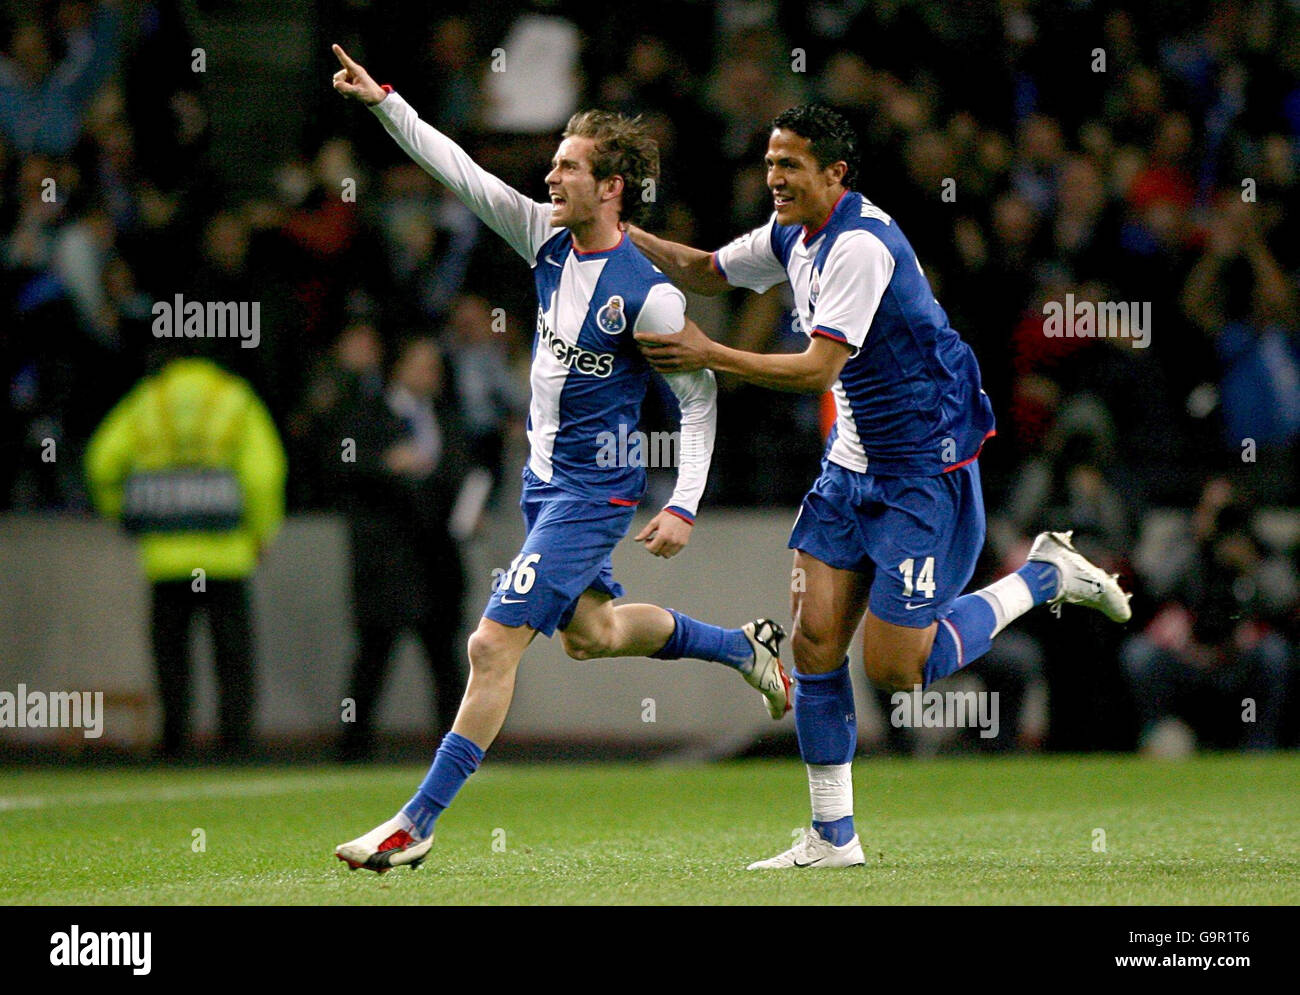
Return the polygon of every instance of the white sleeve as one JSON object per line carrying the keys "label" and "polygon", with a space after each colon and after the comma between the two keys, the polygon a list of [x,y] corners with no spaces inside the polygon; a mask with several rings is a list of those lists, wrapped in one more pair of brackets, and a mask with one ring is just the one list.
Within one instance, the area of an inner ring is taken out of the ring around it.
{"label": "white sleeve", "polygon": [[422,120],[411,106],[397,92],[389,92],[385,99],[371,108],[398,145],[420,166],[453,191],[469,209],[532,265],[536,264],[537,250],[557,231],[550,226],[551,207],[545,204],[534,202],[479,166],[452,140]]}
{"label": "white sleeve", "polygon": [[856,350],[864,344],[870,326],[895,269],[895,259],[883,242],[869,231],[858,229],[842,234],[832,247],[819,277],[820,291],[813,317],[814,329],[826,336],[846,343]]}
{"label": "white sleeve", "polygon": [[[665,374],[664,378],[678,399],[681,413],[678,453],[678,473],[676,486],[666,508],[691,521],[695,518],[706,484],[716,437],[716,379],[711,369],[686,373]],[[685,297],[676,287],[665,283],[651,287],[633,330],[661,334],[678,334],[685,325]]]}
{"label": "white sleeve", "polygon": [[788,278],[785,267],[772,251],[771,240],[775,217],[774,213],[766,224],[740,237],[713,253],[711,259],[714,267],[731,285],[745,288],[761,293]]}

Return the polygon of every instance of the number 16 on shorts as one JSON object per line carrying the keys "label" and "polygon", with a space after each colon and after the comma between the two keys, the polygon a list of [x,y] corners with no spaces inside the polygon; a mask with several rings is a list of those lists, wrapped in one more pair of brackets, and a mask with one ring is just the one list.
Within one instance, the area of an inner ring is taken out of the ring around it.
{"label": "number 16 on shorts", "polygon": [[914,577],[915,560],[911,558],[906,559],[901,562],[898,568],[902,576],[904,587],[902,596],[910,598],[917,592],[922,596],[931,600],[935,594],[936,586],[934,580],[934,557],[925,557],[921,565],[919,573]]}
{"label": "number 16 on shorts", "polygon": [[536,580],[536,574],[532,567],[541,559],[541,554],[537,553],[526,554],[520,553],[514,559],[505,573],[500,578],[496,586],[495,590],[503,592],[512,590],[519,594],[527,594],[532,588]]}

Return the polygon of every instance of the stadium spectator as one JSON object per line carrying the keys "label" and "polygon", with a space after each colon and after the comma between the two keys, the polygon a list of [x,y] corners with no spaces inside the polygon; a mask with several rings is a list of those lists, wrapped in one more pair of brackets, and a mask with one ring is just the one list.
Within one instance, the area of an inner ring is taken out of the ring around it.
{"label": "stadium spectator", "polygon": [[1269,555],[1252,532],[1247,509],[1236,503],[1217,504],[1227,492],[1213,480],[1207,487],[1189,537],[1192,553],[1175,579],[1170,593],[1143,632],[1127,641],[1120,654],[1138,715],[1142,745],[1150,747],[1159,722],[1178,716],[1194,728],[1200,741],[1221,748],[1241,745],[1258,750],[1278,746],[1279,722],[1293,672],[1292,651],[1280,631],[1295,613],[1300,583],[1286,559]]}
{"label": "stadium spectator", "polygon": [[454,379],[463,418],[470,460],[491,474],[494,486],[500,484],[506,456],[506,445],[512,431],[520,428],[529,408],[529,393],[526,382],[510,370],[504,334],[496,334],[493,321],[501,321],[501,333],[506,332],[504,313],[495,319],[486,301],[477,296],[463,295],[454,304],[446,331],[450,356],[455,373]]}
{"label": "stadium spectator", "polygon": [[219,755],[227,760],[246,757],[252,750],[255,712],[253,617],[248,582],[283,518],[286,465],[278,434],[267,411],[249,385],[207,358],[166,358],[156,373],[144,379],[114,407],[90,439],[85,469],[96,508],[104,517],[121,522],[138,540],[144,570],[152,588],[151,632],[162,715],[161,757],[177,760],[189,748],[191,701],[191,628],[195,615],[206,614],[212,640],[219,701]]}
{"label": "stadium spectator", "polygon": [[384,388],[384,344],[373,322],[360,317],[348,323],[328,354],[317,361],[310,375],[302,403],[289,419],[288,439],[293,463],[298,469],[291,479],[291,494],[299,508],[324,508],[338,506],[337,494],[333,493],[335,463],[339,458],[340,439],[337,422],[341,412],[353,410],[360,404],[373,402],[382,396]]}
{"label": "stadium spectator", "polygon": [[12,29],[5,52],[0,55],[0,130],[21,154],[67,155],[76,144],[84,111],[102,83],[114,72],[118,57],[120,19],[115,2],[100,2],[88,24],[79,22],[86,5],[73,5],[72,16],[66,20],[63,38],[52,38],[51,26],[40,19],[24,19]]}
{"label": "stadium spectator", "polygon": [[1115,429],[1104,407],[1093,401],[1079,400],[1062,412],[1049,436],[1043,456],[1032,459],[1020,469],[1009,505],[1010,520],[1024,537],[1067,522],[1073,526],[1075,544],[1095,560],[1118,559],[1131,544],[1132,530],[1128,509],[1113,482]]}
{"label": "stadium spectator", "polygon": [[[355,702],[355,720],[346,725],[339,747],[342,759],[363,760],[373,756],[379,708],[392,654],[402,633],[409,630],[419,639],[434,684],[434,712],[439,737],[452,727],[466,684],[460,662],[464,566],[448,523],[465,474],[466,460],[453,387],[447,383],[441,353],[433,339],[408,340],[397,352],[387,388],[380,396],[365,388],[366,378],[360,376],[336,409],[328,450],[321,457],[333,470],[338,505],[347,515],[351,539],[353,608],[358,634],[358,647],[346,696]],[[352,440],[355,450],[348,452],[345,440]]]}
{"label": "stadium spectator", "polygon": [[1225,452],[1248,463],[1258,462],[1258,472],[1249,474],[1250,488],[1261,500],[1298,500],[1300,492],[1296,469],[1300,438],[1300,319],[1294,282],[1283,272],[1260,230],[1256,207],[1228,194],[1221,200],[1211,221],[1206,250],[1189,275],[1181,299],[1187,317],[1213,338],[1221,365],[1216,378],[1223,411],[1223,445]]}
{"label": "stadium spectator", "polygon": [[400,326],[436,327],[446,319],[462,286],[480,233],[479,221],[460,202],[436,189],[430,178],[411,162],[389,168],[382,177],[381,201],[374,219],[384,250],[384,285],[375,289],[380,299],[392,302],[388,309],[390,318]]}

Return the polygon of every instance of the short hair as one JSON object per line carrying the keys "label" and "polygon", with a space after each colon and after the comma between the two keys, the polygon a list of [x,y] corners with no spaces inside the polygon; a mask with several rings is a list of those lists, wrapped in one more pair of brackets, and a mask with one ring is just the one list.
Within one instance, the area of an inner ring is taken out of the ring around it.
{"label": "short hair", "polygon": [[808,140],[819,170],[839,161],[846,161],[847,169],[841,185],[850,189],[857,176],[857,140],[855,132],[844,116],[826,105],[804,104],[786,110],[773,119],[771,128],[788,130]]}
{"label": "short hair", "polygon": [[598,110],[586,110],[574,114],[569,120],[562,137],[581,137],[593,140],[592,171],[596,180],[601,181],[616,175],[623,177],[624,185],[620,214],[622,220],[636,222],[646,203],[640,194],[645,188],[645,180],[657,180],[659,173],[659,149],[641,116],[632,118],[613,112]]}

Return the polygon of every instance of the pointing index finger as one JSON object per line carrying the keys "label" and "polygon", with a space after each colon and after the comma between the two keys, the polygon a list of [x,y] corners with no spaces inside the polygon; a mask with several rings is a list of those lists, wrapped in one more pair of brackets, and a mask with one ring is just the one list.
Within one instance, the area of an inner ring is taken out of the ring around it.
{"label": "pointing index finger", "polygon": [[342,65],[350,71],[356,71],[360,68],[337,43],[331,45],[334,53]]}

